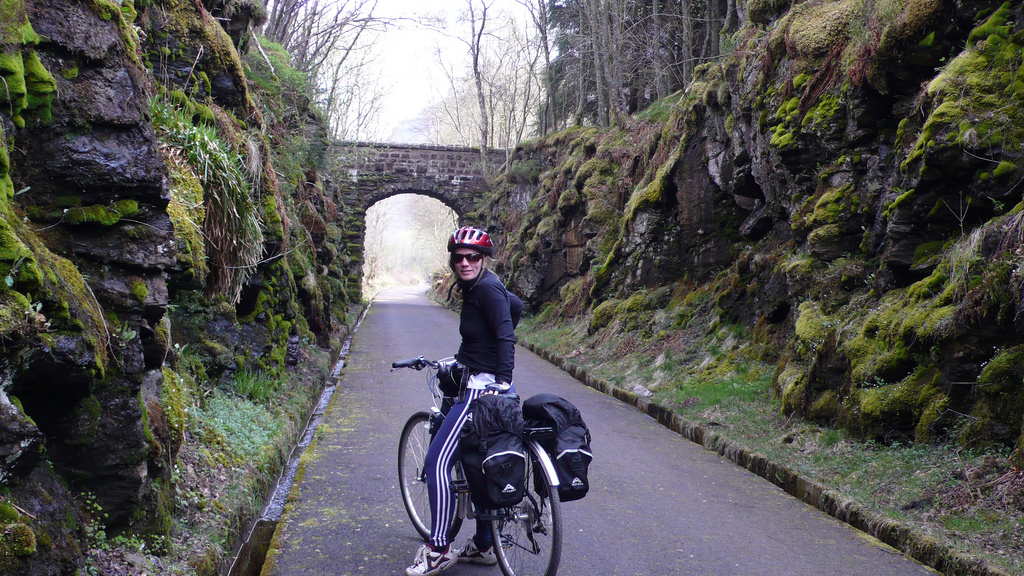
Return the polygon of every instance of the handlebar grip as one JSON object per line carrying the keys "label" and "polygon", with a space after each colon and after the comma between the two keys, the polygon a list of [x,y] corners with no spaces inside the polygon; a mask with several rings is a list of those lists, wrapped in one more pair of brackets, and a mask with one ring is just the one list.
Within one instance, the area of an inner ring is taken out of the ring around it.
{"label": "handlebar grip", "polygon": [[418,357],[405,360],[397,361],[392,363],[392,368],[412,368],[421,369],[422,364],[424,360],[422,356]]}

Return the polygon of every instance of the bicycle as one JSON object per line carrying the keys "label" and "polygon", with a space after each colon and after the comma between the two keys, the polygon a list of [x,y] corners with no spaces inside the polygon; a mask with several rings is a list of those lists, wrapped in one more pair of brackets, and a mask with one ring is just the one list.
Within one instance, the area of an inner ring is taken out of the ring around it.
{"label": "bicycle", "polygon": [[[504,576],[556,576],[560,560],[562,539],[561,507],[557,496],[558,479],[553,464],[540,442],[552,438],[554,431],[551,427],[525,427],[525,444],[530,457],[526,459],[526,492],[522,501],[514,506],[498,510],[474,510],[461,462],[457,458],[452,473],[452,489],[456,496],[456,511],[449,534],[452,541],[466,518],[490,522],[495,539],[495,550],[499,566]],[[416,412],[408,419],[401,432],[398,455],[399,485],[404,505],[415,529],[425,541],[430,538],[429,501],[424,467],[427,450],[447,411],[459,399],[444,394],[439,385],[440,379],[450,374],[457,361],[451,358],[435,361],[419,357],[392,363],[392,369],[411,368],[418,371],[428,368],[433,369],[426,381],[434,403],[430,409]]]}

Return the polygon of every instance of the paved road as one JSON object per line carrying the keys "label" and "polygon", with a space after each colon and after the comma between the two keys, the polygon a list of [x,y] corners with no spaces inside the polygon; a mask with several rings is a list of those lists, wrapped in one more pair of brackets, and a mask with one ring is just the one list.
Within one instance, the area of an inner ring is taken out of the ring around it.
{"label": "paved road", "polygon": [[[591,492],[585,499],[564,505],[566,527],[561,576],[693,575],[708,576],[913,576],[938,574],[881,543],[784,494],[777,487],[663,428],[649,417],[583,385],[526,350],[517,347],[515,381],[523,398],[545,390],[564,396],[580,408],[592,431],[595,461],[591,469]],[[451,355],[458,348],[457,315],[425,300],[420,289],[389,290],[377,298],[353,340],[345,373],[326,416],[322,437],[305,459],[305,470],[277,534],[280,554],[264,568],[264,576],[360,575],[387,576],[402,574],[420,543],[402,507],[396,480],[397,438],[407,416],[429,403],[423,372],[389,371],[390,361],[422,354],[433,359]],[[461,565],[445,573],[457,576],[501,573],[494,568]]]}

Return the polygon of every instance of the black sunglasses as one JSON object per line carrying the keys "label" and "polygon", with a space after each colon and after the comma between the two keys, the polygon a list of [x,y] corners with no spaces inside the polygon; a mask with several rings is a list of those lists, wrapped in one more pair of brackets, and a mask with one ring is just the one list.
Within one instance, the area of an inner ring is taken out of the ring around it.
{"label": "black sunglasses", "polygon": [[451,254],[450,260],[452,264],[458,264],[464,259],[471,263],[476,263],[483,259],[484,255],[483,254],[474,252],[474,253],[465,254],[461,254],[455,253]]}

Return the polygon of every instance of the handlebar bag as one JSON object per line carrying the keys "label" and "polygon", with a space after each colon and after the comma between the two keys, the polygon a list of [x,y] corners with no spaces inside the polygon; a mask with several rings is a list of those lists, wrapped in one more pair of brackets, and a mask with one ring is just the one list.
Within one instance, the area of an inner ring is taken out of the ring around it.
{"label": "handlebar bag", "polygon": [[461,460],[470,488],[471,499],[478,508],[491,510],[513,506],[521,501],[525,493],[525,449],[522,413],[517,400],[501,395],[488,394],[479,397],[471,403],[460,437]]}
{"label": "handlebar bag", "polygon": [[449,397],[458,397],[462,389],[462,382],[464,374],[464,366],[457,362],[442,363],[437,370],[438,386],[444,396]]}
{"label": "handlebar bag", "polygon": [[578,408],[564,398],[551,394],[538,394],[527,399],[523,404],[522,411],[528,425],[536,427],[553,427],[555,433],[554,438],[546,442],[544,447],[554,463],[559,479],[559,498],[563,503],[583,498],[589,491],[588,469],[593,458],[591,447],[591,435]]}

